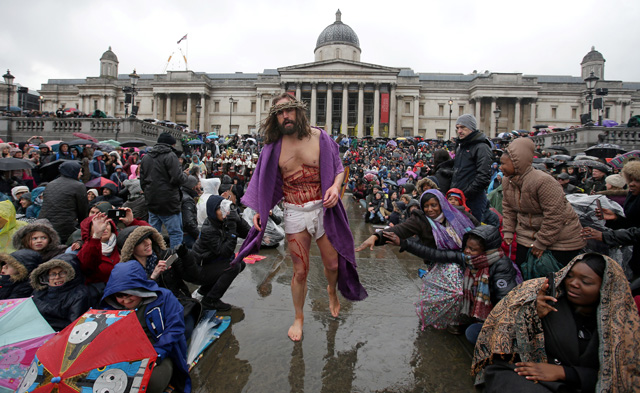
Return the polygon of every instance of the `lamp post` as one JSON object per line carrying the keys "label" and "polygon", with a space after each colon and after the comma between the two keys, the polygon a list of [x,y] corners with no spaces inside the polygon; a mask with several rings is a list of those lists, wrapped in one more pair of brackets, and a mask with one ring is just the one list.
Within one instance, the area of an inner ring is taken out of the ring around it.
{"label": "lamp post", "polygon": [[11,113],[10,112],[10,100],[11,90],[13,83],[14,77],[15,76],[11,75],[9,68],[6,73],[3,77],[5,82],[7,86],[7,108],[6,106],[7,112]]}
{"label": "lamp post", "polygon": [[137,113],[137,110],[135,110],[135,103],[136,87],[139,79],[139,75],[137,74],[135,69],[134,69],[132,74],[129,74],[130,81],[131,85],[131,106],[132,108],[131,113],[131,117],[135,117]]}
{"label": "lamp post", "polygon": [[493,112],[493,113],[495,117],[495,135],[497,138],[498,132],[498,122],[500,117],[501,111],[499,105]]}
{"label": "lamp post", "polygon": [[592,112],[593,92],[593,88],[594,90],[596,84],[599,79],[597,76],[595,76],[593,71],[591,71],[589,77],[585,78],[584,81],[586,84],[587,89],[588,93],[586,98],[589,104],[589,123],[593,122],[592,121]]}
{"label": "lamp post", "polygon": [[232,96],[229,98],[230,108],[230,112],[229,129],[229,135],[231,135],[232,125],[232,113],[234,100]]}
{"label": "lamp post", "polygon": [[43,107],[44,96],[43,98],[42,94],[39,98],[39,110],[41,115],[42,115]]}
{"label": "lamp post", "polygon": [[451,132],[450,134],[451,129],[451,125],[452,107],[453,102],[450,98],[448,102],[449,108],[449,116],[448,135],[448,141],[451,140]]}
{"label": "lamp post", "polygon": [[197,130],[199,133],[200,121],[200,116],[202,108],[203,107],[199,104],[201,103],[197,103],[196,107],[197,121]]}

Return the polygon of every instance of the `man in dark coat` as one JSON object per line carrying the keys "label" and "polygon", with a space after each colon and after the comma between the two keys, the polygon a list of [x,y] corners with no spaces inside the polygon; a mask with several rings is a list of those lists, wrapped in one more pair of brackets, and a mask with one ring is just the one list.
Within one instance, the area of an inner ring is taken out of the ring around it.
{"label": "man in dark coat", "polygon": [[487,206],[487,198],[485,192],[491,180],[491,165],[493,161],[493,155],[490,144],[486,136],[477,129],[477,123],[475,117],[469,114],[465,114],[456,119],[456,131],[458,135],[453,177],[451,183],[451,188],[461,189],[467,199],[467,204],[475,218],[481,221]]}
{"label": "man in dark coat", "polygon": [[184,233],[183,239],[186,247],[191,248],[199,236],[197,217],[197,210],[195,197],[196,199],[199,195],[200,181],[194,176],[189,176],[187,182],[182,188],[182,200],[181,205],[182,217],[182,221]]}
{"label": "man in dark coat", "polygon": [[181,204],[181,194],[180,187],[187,182],[187,175],[182,172],[174,146],[177,140],[169,133],[162,133],[158,138],[156,146],[142,158],[140,170],[140,183],[145,196],[149,212],[149,223],[160,233],[163,223],[169,235],[171,248],[176,247],[182,243],[183,239]]}
{"label": "man in dark coat", "polygon": [[88,216],[88,202],[86,194],[86,187],[78,180],[81,170],[80,164],[76,161],[66,161],[60,165],[59,169],[61,176],[48,184],[43,193],[43,203],[39,218],[43,218],[48,219],[52,226],[58,233],[63,244],[75,230],[77,225]]}

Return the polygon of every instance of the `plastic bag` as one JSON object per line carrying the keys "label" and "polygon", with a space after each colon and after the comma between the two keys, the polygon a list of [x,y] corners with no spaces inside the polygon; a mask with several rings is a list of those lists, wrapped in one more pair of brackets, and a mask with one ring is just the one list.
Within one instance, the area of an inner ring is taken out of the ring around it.
{"label": "plastic bag", "polygon": [[563,266],[556,260],[551,251],[547,250],[544,251],[540,258],[536,258],[529,249],[527,255],[527,259],[520,267],[522,274],[524,280],[529,280],[534,278],[545,277],[547,273],[554,273],[560,270]]}

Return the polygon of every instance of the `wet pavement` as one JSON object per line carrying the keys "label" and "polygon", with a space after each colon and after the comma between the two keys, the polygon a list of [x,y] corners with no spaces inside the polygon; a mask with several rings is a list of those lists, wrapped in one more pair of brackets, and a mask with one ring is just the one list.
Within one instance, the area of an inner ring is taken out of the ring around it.
{"label": "wet pavement", "polygon": [[[393,246],[377,247],[372,251],[366,250],[356,254],[360,279],[370,296],[362,302],[350,302],[341,297],[341,310],[339,318],[332,318],[328,308],[327,284],[317,246],[312,245],[307,299],[304,307],[305,317],[303,341],[296,344],[288,339],[287,332],[294,316],[290,290],[292,264],[284,246],[274,249],[263,249],[260,253],[268,258],[248,266],[235,280],[222,300],[235,305],[231,311],[219,315],[231,315],[232,324],[212,346],[191,373],[195,392],[475,392],[470,371],[472,348],[463,337],[430,328],[421,330],[413,302],[417,300],[421,284],[417,270],[423,266],[422,261],[407,253],[400,253]],[[374,229],[362,219],[362,210],[347,194],[343,199],[349,218],[356,246],[365,240]]]}

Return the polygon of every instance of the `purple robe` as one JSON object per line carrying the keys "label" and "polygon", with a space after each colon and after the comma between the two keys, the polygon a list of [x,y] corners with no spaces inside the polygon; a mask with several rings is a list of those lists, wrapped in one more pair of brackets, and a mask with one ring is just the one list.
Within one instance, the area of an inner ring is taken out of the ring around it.
{"label": "purple robe", "polygon": [[[355,257],[354,242],[344,207],[340,199],[334,208],[324,208],[324,228],[330,242],[338,253],[338,289],[347,300],[363,300],[368,296],[366,291],[359,281]],[[261,153],[253,175],[246,192],[241,200],[244,205],[253,209],[265,218],[269,216],[269,212],[283,197],[283,181],[279,168],[279,160],[282,144],[282,138],[274,143],[265,145]],[[344,171],[339,155],[338,146],[324,130],[318,129],[321,131],[320,138],[320,156],[319,161],[322,195],[324,196],[328,188],[332,186],[337,175]],[[232,265],[236,263],[248,255],[258,253],[264,233],[252,227]],[[266,222],[263,218],[262,226]]]}

